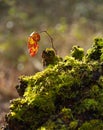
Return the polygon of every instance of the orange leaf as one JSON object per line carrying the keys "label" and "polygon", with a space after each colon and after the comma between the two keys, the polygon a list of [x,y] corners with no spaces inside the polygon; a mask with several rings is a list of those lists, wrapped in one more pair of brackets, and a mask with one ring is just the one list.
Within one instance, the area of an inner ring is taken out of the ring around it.
{"label": "orange leaf", "polygon": [[35,56],[37,54],[39,46],[38,45],[38,44],[35,45],[29,48],[29,52],[30,56]]}
{"label": "orange leaf", "polygon": [[38,49],[39,47],[37,42],[40,40],[40,36],[37,32],[33,32],[33,34],[32,32],[28,38],[28,48],[30,56],[35,56],[38,51]]}
{"label": "orange leaf", "polygon": [[31,36],[33,40],[38,41],[40,40],[40,36],[39,33],[35,32],[33,32],[30,34],[30,38]]}
{"label": "orange leaf", "polygon": [[29,35],[28,39],[28,43],[32,45],[33,44],[37,43],[37,41],[36,41],[31,37]]}
{"label": "orange leaf", "polygon": [[33,38],[29,38],[28,43],[28,48],[35,47],[37,46],[37,42],[33,40],[34,41],[30,40]]}

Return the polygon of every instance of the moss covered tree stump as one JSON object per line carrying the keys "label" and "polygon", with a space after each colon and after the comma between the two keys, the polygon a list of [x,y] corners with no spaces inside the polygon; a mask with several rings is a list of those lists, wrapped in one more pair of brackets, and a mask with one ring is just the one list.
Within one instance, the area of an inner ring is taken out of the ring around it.
{"label": "moss covered tree stump", "polygon": [[32,76],[20,76],[20,83],[17,87],[17,90],[20,96],[20,97],[11,101],[10,108],[10,112],[6,115],[5,120],[6,118],[6,124],[3,130],[103,130],[103,39],[97,37],[94,41],[93,45],[87,52],[84,56],[84,49],[77,46],[73,47],[71,54],[63,59],[56,56],[52,49],[51,49],[49,54],[49,50],[44,50],[47,55],[45,60],[45,55],[43,55],[44,61],[46,68],[41,72],[39,72]]}

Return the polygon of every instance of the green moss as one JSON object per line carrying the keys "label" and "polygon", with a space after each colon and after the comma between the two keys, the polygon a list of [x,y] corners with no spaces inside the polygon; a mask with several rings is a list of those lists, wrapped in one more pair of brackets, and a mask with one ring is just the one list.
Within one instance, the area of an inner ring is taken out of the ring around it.
{"label": "green moss", "polygon": [[84,55],[84,49],[79,47],[80,46],[73,46],[71,53],[72,57],[76,58],[74,59],[82,60],[82,59]]}
{"label": "green moss", "polygon": [[70,122],[69,126],[71,130],[73,130],[77,129],[78,123],[78,121],[74,121]]}
{"label": "green moss", "polygon": [[55,50],[51,48],[48,48],[46,49],[42,52],[43,67],[44,66],[53,65],[57,64],[58,60],[59,61],[63,59],[56,55],[56,54]]}
{"label": "green moss", "polygon": [[103,128],[103,122],[101,120],[95,119],[96,120],[91,120],[87,122],[87,121],[84,123],[82,125],[78,130],[102,130]]}
{"label": "green moss", "polygon": [[103,59],[102,55],[103,49],[103,39],[101,38],[96,38],[95,40],[94,38],[94,43],[92,47],[93,48],[90,48],[87,52],[86,59],[87,61],[94,60],[99,60],[103,61],[102,59]]}
{"label": "green moss", "polygon": [[52,49],[46,49],[42,56],[43,58],[43,64],[46,68],[42,71],[35,74],[31,76],[23,76],[19,77],[20,83],[16,88],[21,98],[14,99],[11,103],[10,108],[10,112],[6,115],[6,120],[7,126],[6,124],[5,129],[16,130],[91,130],[92,128],[95,130],[103,130],[103,121],[102,123],[103,117],[103,63],[102,61],[103,39],[99,39],[95,39],[92,49],[91,47],[84,57],[84,52],[82,48],[75,46],[71,53],[73,56],[67,56],[63,59],[56,55],[55,51]]}
{"label": "green moss", "polygon": [[92,99],[87,98],[83,100],[81,105],[83,105],[81,107],[84,113],[87,109],[87,111],[90,110],[96,110],[98,107],[98,102],[94,99],[90,98]]}

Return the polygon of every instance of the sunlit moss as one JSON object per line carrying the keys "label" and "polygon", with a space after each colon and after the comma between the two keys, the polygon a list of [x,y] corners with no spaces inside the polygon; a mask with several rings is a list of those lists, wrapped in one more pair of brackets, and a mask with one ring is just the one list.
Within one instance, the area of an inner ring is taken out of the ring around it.
{"label": "sunlit moss", "polygon": [[103,128],[103,121],[101,120],[95,119],[93,120],[87,121],[82,124],[82,126],[77,130],[102,130]]}
{"label": "sunlit moss", "polygon": [[72,57],[76,58],[74,59],[82,60],[82,59],[84,55],[84,49],[79,47],[80,46],[73,46],[71,53]]}
{"label": "sunlit moss", "polygon": [[71,121],[69,125],[70,129],[75,130],[76,129],[78,125],[78,121],[72,121],[72,123]]}
{"label": "sunlit moss", "polygon": [[[10,111],[6,117],[7,124],[6,128],[12,130],[91,130],[93,127],[93,130],[103,130],[103,121],[102,123],[103,117],[103,64],[100,58],[102,54],[103,44],[103,39],[95,39],[93,46],[87,53],[85,57],[83,49],[74,46],[74,51],[72,51],[72,56],[67,56],[63,59],[57,56],[51,49],[47,49],[46,52],[50,59],[48,63],[47,56],[45,62],[45,67],[46,67],[43,71],[39,72],[32,76],[22,76],[19,78],[20,84],[16,87],[21,98],[14,99],[11,103],[10,107]],[[48,54],[50,50],[50,55]]]}
{"label": "sunlit moss", "polygon": [[103,44],[103,39],[101,38],[97,38],[93,40],[95,41],[94,42],[92,48],[90,48],[87,52],[86,59],[87,61],[94,60],[100,60],[101,59],[102,60]]}

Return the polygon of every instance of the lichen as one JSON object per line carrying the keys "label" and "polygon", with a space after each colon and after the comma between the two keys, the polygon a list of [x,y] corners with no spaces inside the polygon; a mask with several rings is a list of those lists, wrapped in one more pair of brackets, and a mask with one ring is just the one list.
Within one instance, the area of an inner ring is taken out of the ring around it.
{"label": "lichen", "polygon": [[22,76],[19,78],[20,84],[16,87],[20,96],[20,97],[11,101],[10,112],[6,116],[6,124],[4,130],[92,130],[103,130],[103,65],[102,61],[103,51],[103,39],[98,38],[94,40],[93,46],[88,50],[86,55],[84,55],[84,49],[75,46],[70,55],[67,56],[63,59],[56,55],[56,53],[51,49],[45,49],[46,58],[43,54],[43,63],[45,67],[44,71],[39,72],[34,75],[30,76]]}

